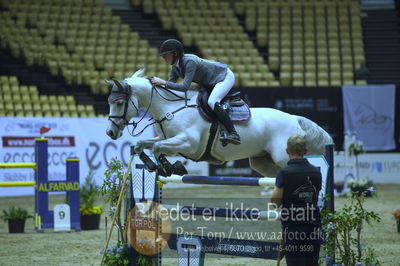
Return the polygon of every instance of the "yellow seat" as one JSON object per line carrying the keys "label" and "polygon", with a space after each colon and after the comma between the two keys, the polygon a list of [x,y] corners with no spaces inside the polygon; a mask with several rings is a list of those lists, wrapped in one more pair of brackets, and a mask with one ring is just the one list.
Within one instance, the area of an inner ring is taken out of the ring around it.
{"label": "yellow seat", "polygon": [[48,95],[40,95],[39,97],[40,103],[44,104],[48,104],[49,102],[49,100]]}
{"label": "yellow seat", "polygon": [[25,117],[34,117],[34,112],[31,110],[27,110],[29,111],[25,111],[24,114]]}
{"label": "yellow seat", "polygon": [[41,104],[36,102],[35,101],[32,107],[32,109],[36,112],[43,110],[42,109]]}
{"label": "yellow seat", "polygon": [[343,82],[343,85],[354,85],[354,80],[346,80],[346,78]]}
{"label": "yellow seat", "polygon": [[304,81],[303,72],[293,72],[292,75],[292,85],[295,86],[300,86],[300,87],[304,86]]}
{"label": "yellow seat", "polygon": [[12,99],[14,103],[21,103],[22,101],[21,95],[19,93],[16,93],[12,94]]}
{"label": "yellow seat", "polygon": [[[46,113],[49,112],[51,112],[51,109],[50,104],[46,103],[42,103],[41,106],[41,110]],[[47,116],[46,114],[45,116]]]}
{"label": "yellow seat", "polygon": [[31,103],[23,103],[23,107],[24,111],[33,111],[33,107]]}
{"label": "yellow seat", "polygon": [[43,113],[40,111],[34,111],[34,117],[43,117]]}
{"label": "yellow seat", "polygon": [[356,85],[367,85],[367,81],[365,80],[356,80]]}
{"label": "yellow seat", "polygon": [[53,113],[49,110],[45,111],[42,112],[44,117],[53,117]]}
{"label": "yellow seat", "polygon": [[290,86],[291,84],[292,79],[291,76],[290,72],[281,72],[280,77],[280,81],[282,82],[280,82],[282,86]]}
{"label": "yellow seat", "polygon": [[14,110],[14,106],[13,103],[9,102],[5,102],[7,103],[4,103],[4,109],[7,111],[13,111]]}

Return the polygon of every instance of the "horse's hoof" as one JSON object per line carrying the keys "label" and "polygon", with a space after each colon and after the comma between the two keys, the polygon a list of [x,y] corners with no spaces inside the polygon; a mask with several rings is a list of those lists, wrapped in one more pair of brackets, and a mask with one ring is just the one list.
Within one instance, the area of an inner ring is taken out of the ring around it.
{"label": "horse's hoof", "polygon": [[141,152],[139,156],[140,159],[142,160],[146,167],[149,172],[153,172],[157,170],[157,165],[143,152]]}
{"label": "horse's hoof", "polygon": [[182,176],[183,175],[188,174],[188,173],[186,169],[182,163],[181,161],[176,161],[173,165],[173,172],[174,174]]}
{"label": "horse's hoof", "polygon": [[167,159],[165,156],[166,155],[161,154],[158,158],[159,161],[162,167],[165,171],[167,173],[168,173],[172,174],[173,170],[173,166],[172,165]]}
{"label": "horse's hoof", "polygon": [[172,171],[169,171],[164,168],[160,165],[159,165],[157,169],[157,174],[161,176],[168,177],[172,175]]}

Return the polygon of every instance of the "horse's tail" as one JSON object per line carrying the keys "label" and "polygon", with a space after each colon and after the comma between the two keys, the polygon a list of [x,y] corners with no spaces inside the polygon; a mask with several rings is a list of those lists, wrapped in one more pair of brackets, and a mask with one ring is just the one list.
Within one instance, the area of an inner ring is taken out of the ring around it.
{"label": "horse's tail", "polygon": [[325,145],[331,143],[333,143],[333,140],[331,136],[323,129],[314,122],[304,117],[298,116],[297,115],[297,119],[300,126],[305,133],[304,137],[306,141],[307,144],[308,154],[324,154],[325,150]]}

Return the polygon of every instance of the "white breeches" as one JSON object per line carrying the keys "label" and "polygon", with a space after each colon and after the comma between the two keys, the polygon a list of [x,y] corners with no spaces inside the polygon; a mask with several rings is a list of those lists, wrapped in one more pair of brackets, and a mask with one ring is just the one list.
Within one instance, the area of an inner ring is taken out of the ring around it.
{"label": "white breeches", "polygon": [[232,71],[231,71],[228,67],[226,76],[224,80],[216,84],[213,89],[208,99],[208,104],[213,111],[214,109],[215,103],[217,102],[221,102],[221,101],[229,92],[233,86],[235,81],[235,77]]}

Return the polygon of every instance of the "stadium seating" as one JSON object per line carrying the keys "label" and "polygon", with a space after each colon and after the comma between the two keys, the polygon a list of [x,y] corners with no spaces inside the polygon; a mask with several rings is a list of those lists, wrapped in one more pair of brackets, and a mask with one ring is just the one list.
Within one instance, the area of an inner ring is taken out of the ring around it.
{"label": "stadium seating", "polygon": [[1,12],[0,22],[6,27],[1,27],[1,33],[8,38],[2,39],[2,46],[9,47],[15,57],[24,56],[28,65],[35,65],[48,66],[52,75],[62,75],[68,84],[82,84],[90,86],[92,93],[107,93],[108,88],[104,84],[103,79],[112,77],[120,79],[130,75],[138,68],[146,67],[149,75],[157,74],[167,76],[168,67],[158,56],[156,48],[150,48],[147,41],[140,39],[138,33],[130,31],[128,25],[122,24],[119,17],[112,15],[111,9],[105,8],[101,0],[72,1],[68,0],[43,0],[39,1],[29,0],[23,1],[2,1],[1,5],[6,11]]}
{"label": "stadium seating", "polygon": [[39,95],[39,93],[36,86],[30,86],[20,85],[16,76],[0,76],[0,86],[1,90],[0,97],[0,116],[34,117],[94,117],[96,116],[93,105],[84,105],[76,104],[74,97],[70,95]]}
{"label": "stadium seating", "polygon": [[270,69],[279,72],[282,86],[337,86],[354,84],[354,72],[365,64],[365,59],[362,35],[359,1],[347,0],[300,0],[288,1],[240,0],[235,2],[235,8],[236,14],[245,16],[247,30],[256,32],[257,45],[268,50],[268,62]]}
{"label": "stadium seating", "polygon": [[[175,29],[185,45],[190,46],[194,45],[198,47],[203,57],[228,63],[236,75],[236,85],[265,87],[272,86],[280,86],[279,80],[276,80],[274,76],[246,32],[240,24],[231,7],[228,1],[202,1],[188,0],[184,1],[166,0],[151,0],[142,2],[144,10],[155,10],[161,21],[165,29]],[[142,3],[138,1],[131,2],[138,5]]]}
{"label": "stadium seating", "polygon": [[[366,84],[364,80],[355,80],[354,72],[366,65],[362,35],[359,2],[355,0],[238,0],[234,1],[156,0],[130,0],[133,5],[142,9],[143,13],[157,15],[165,30],[175,30],[185,45],[197,48],[203,57],[228,63],[236,75],[236,85],[262,88],[282,86],[314,87]],[[92,94],[107,94],[108,90],[103,78],[125,78],[139,68],[146,67],[147,75],[168,76],[169,67],[158,54],[156,48],[150,46],[148,41],[140,38],[139,33],[130,29],[126,24],[99,0],[2,0],[0,4],[1,9],[0,16],[0,46],[9,49],[14,57],[24,58],[28,66],[47,66],[51,74],[63,77],[68,85],[76,84],[89,86]],[[2,115],[93,116],[93,106],[79,107],[74,103],[69,105],[58,96],[46,97],[25,86],[19,86],[16,77],[9,77],[2,85]],[[260,51],[267,51],[267,57],[263,58]],[[10,97],[16,106],[10,107]],[[255,32],[255,40],[250,39]]]}

